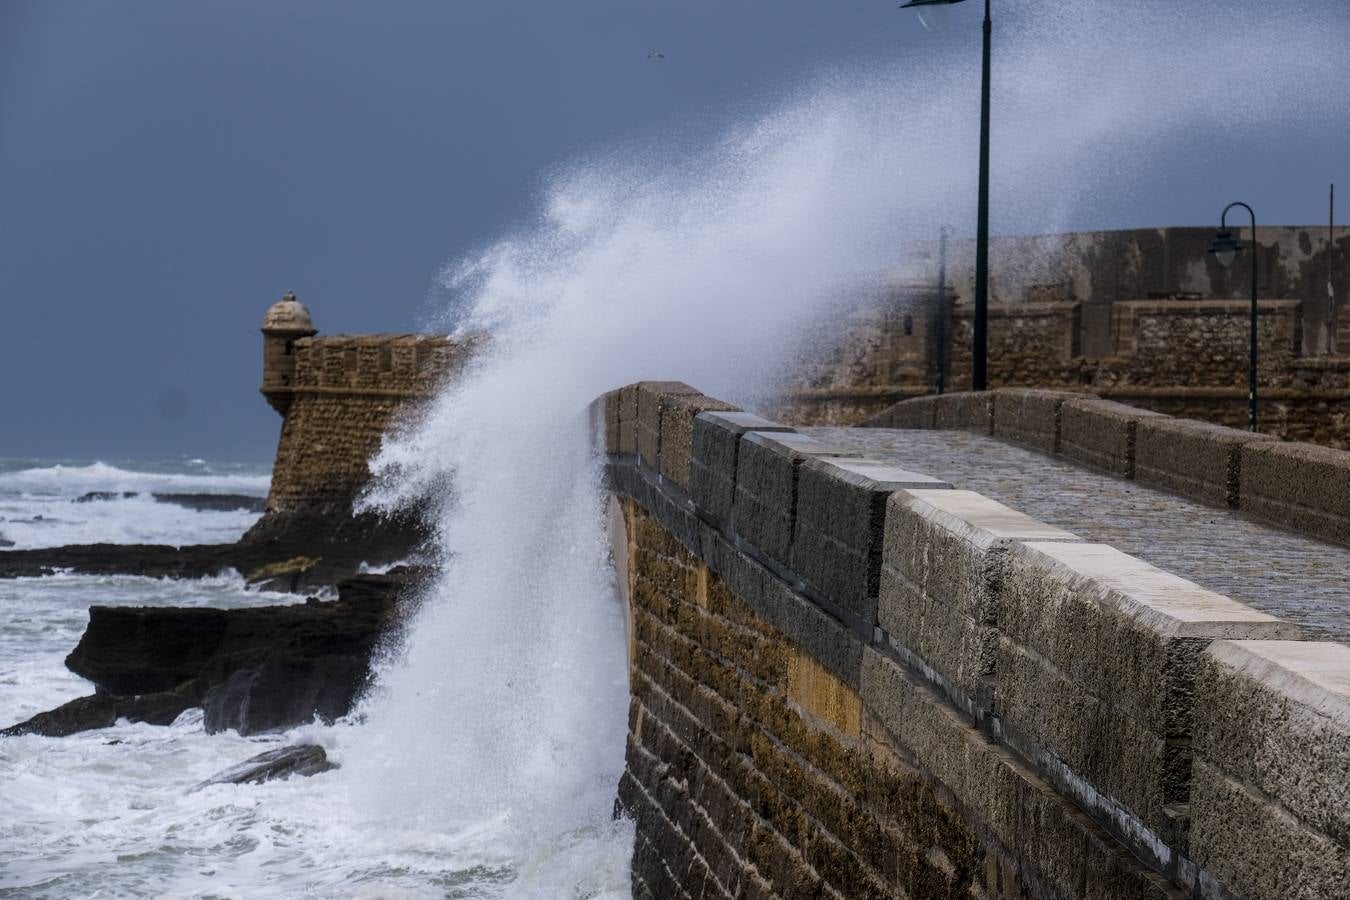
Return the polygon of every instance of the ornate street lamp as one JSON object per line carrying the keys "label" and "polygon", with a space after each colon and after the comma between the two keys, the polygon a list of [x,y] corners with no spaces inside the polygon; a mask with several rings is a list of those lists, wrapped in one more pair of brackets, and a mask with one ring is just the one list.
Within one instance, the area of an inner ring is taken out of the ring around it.
{"label": "ornate street lamp", "polygon": [[[1250,249],[1251,257],[1251,277],[1249,395],[1249,431],[1257,431],[1257,361],[1258,357],[1257,320],[1258,313],[1257,298],[1258,275],[1256,245],[1256,221],[1254,212],[1250,206],[1241,202],[1234,202],[1225,207],[1221,216],[1221,223],[1209,252],[1214,255],[1217,261],[1226,268],[1230,268],[1239,250]],[[1226,223],[1226,214],[1235,207],[1241,207],[1249,213],[1251,220],[1252,247],[1248,248],[1234,238]]]}
{"label": "ornate street lamp", "polygon": [[[987,390],[988,322],[989,160],[990,102],[990,71],[992,27],[989,0],[985,0],[984,8],[979,183],[977,227],[976,268],[972,378],[972,390],[979,391]],[[964,0],[911,0],[899,8],[914,8],[926,28],[933,30],[940,26],[945,7]]]}

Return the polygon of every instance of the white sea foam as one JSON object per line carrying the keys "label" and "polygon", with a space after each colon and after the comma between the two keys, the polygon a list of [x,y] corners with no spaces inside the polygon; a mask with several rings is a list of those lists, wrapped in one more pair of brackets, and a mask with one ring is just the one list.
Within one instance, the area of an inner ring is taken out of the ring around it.
{"label": "white sea foam", "polygon": [[[266,496],[271,477],[263,467],[205,463],[199,460],[162,464],[145,464],[135,469],[101,462],[39,465],[13,460],[0,462],[0,537],[20,549],[91,543],[155,543],[175,545],[234,542],[259,516],[250,510],[192,510],[176,504],[156,501],[152,494],[226,494],[257,498]],[[74,502],[92,492],[107,495],[87,502]]]}

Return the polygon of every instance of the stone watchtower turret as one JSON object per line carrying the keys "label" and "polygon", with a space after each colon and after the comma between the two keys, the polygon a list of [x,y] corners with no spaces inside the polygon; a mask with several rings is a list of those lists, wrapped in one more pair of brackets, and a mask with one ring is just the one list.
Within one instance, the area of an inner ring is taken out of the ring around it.
{"label": "stone watchtower turret", "polygon": [[297,339],[315,335],[317,331],[306,308],[297,301],[294,293],[287,293],[281,300],[270,307],[265,315],[261,330],[264,337],[262,393],[274,409],[284,416],[292,401],[293,378],[295,370],[294,344]]}

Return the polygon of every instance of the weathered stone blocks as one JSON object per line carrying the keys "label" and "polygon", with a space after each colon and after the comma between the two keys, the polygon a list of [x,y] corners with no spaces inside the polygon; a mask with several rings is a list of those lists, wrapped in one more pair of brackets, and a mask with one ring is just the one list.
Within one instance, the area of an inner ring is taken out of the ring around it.
{"label": "weathered stone blocks", "polygon": [[910,399],[897,403],[861,424],[862,427],[905,429],[933,429],[939,398],[936,394]]}
{"label": "weathered stone blocks", "polygon": [[1239,506],[1244,511],[1300,532],[1350,546],[1350,452],[1312,445],[1280,442],[1261,442],[1244,445],[1242,449]]}
{"label": "weathered stone blocks", "polygon": [[1163,488],[1213,505],[1234,507],[1238,505],[1241,452],[1243,446],[1252,442],[1276,440],[1270,436],[1242,431],[1195,420],[1160,417],[1146,417],[1137,422],[1135,437],[1134,477],[1142,483]]}
{"label": "weathered stone blocks", "polygon": [[699,508],[722,522],[730,522],[735,499],[736,474],[741,436],[749,431],[770,432],[792,432],[792,427],[778,424],[749,412],[702,412],[693,421],[693,441],[689,488],[692,499]]}
{"label": "weathered stone blocks", "polygon": [[636,395],[637,451],[644,463],[655,468],[661,466],[659,457],[662,407],[669,397],[681,395],[700,395],[699,391],[682,382],[668,381],[644,381],[636,384]]}
{"label": "weathered stone blocks", "polygon": [[784,567],[789,565],[797,508],[797,484],[798,468],[802,461],[813,456],[856,456],[856,454],[794,432],[774,433],[748,432],[741,438],[736,473],[736,497],[732,517],[735,531],[770,559]]}
{"label": "weathered stone blocks", "polygon": [[1061,409],[1067,400],[1091,399],[1090,395],[1038,389],[999,389],[994,392],[991,433],[996,437],[1033,447],[1048,453],[1058,452]]}
{"label": "weathered stone blocks", "polygon": [[991,432],[993,413],[993,394],[989,391],[947,393],[936,398],[933,428],[940,430],[962,430],[986,435]]}
{"label": "weathered stone blocks", "polygon": [[971,698],[987,693],[986,679],[992,673],[996,643],[996,598],[1008,552],[1019,541],[1076,541],[1075,535],[1042,523],[974,492],[957,490],[907,490],[892,495],[887,504],[880,584],[879,623],[892,637],[935,669],[949,684]]}
{"label": "weathered stone blocks", "polygon": [[1124,478],[1134,478],[1136,426],[1142,419],[1159,417],[1160,414],[1112,401],[1095,399],[1065,401],[1060,410],[1059,452],[1070,458]]}
{"label": "weathered stone blocks", "polygon": [[815,457],[804,462],[799,471],[797,525],[792,546],[790,569],[830,603],[854,616],[867,628],[875,624],[887,498],[897,491],[913,488],[950,489],[951,485],[936,478],[868,460]]}
{"label": "weathered stone blocks", "polygon": [[660,434],[659,457],[661,474],[687,490],[690,484],[695,418],[701,413],[714,411],[732,413],[741,411],[737,406],[699,394],[690,395],[676,394],[663,397],[660,409]]}
{"label": "weathered stone blocks", "polygon": [[994,679],[996,709],[1008,728],[1053,754],[1100,793],[1123,806],[1153,831],[1166,834],[1170,824],[1163,807],[1186,800],[1188,792],[1194,682],[1200,654],[1215,639],[1297,639],[1299,629],[1101,544],[1027,542],[1014,549],[1007,563],[996,609],[999,633]]}
{"label": "weathered stone blocks", "polygon": [[1335,643],[1284,641],[1223,641],[1212,643],[1201,658],[1196,683],[1196,779],[1191,798],[1192,846],[1195,858],[1237,895],[1261,898],[1346,896],[1350,889],[1350,647]]}
{"label": "weathered stone blocks", "polygon": [[1032,872],[1041,892],[1030,896],[1163,899],[1174,896],[1163,879],[1146,869],[1047,784],[988,739],[934,693],[917,683],[898,663],[870,646],[863,653],[861,693],[864,710],[864,732],[883,744],[897,744],[906,748],[917,764],[945,786],[970,818],[981,823],[1025,872]]}

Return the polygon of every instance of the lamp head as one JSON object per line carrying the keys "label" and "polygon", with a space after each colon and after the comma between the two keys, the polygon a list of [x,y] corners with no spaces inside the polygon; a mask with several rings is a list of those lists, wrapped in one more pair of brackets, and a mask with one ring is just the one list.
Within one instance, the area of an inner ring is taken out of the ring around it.
{"label": "lamp head", "polygon": [[1238,250],[1245,249],[1244,245],[1234,238],[1231,232],[1226,229],[1219,229],[1209,251],[1223,267],[1229,268],[1232,264]]}
{"label": "lamp head", "polygon": [[945,20],[947,6],[963,1],[961,0],[911,0],[900,7],[902,9],[914,8],[918,15],[921,23],[926,30],[933,32],[940,30]]}

